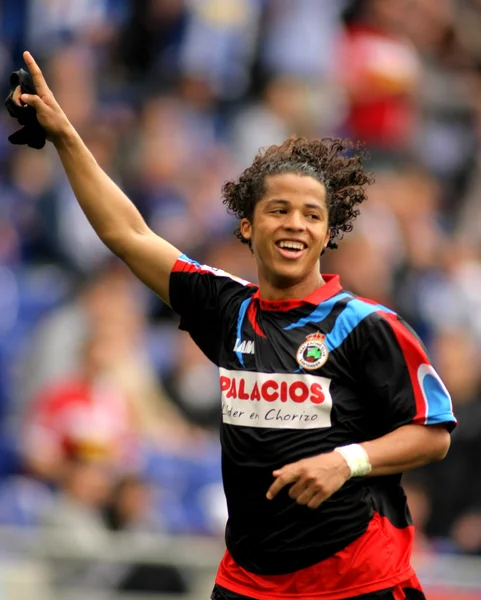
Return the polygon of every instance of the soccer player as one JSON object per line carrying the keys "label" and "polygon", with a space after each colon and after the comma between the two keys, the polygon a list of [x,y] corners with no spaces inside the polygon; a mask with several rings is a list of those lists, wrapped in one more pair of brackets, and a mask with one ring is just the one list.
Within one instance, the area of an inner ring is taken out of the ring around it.
{"label": "soccer player", "polygon": [[450,431],[455,424],[449,395],[416,336],[395,312],[342,289],[338,276],[320,274],[320,257],[326,247],[336,248],[336,239],[351,228],[370,181],[359,156],[347,140],[308,140],[292,138],[259,154],[238,180],[224,184],[223,199],[240,221],[237,236],[252,249],[257,262],[259,286],[190,259],[150,230],[135,207],[98,165],[55,100],[31,54],[25,56],[39,95],[16,95],[17,100],[34,107],[41,125],[55,146],[80,205],[103,242],[127,263],[131,271],[180,314],[180,324],[221,371],[223,477],[229,515],[226,531],[227,550],[219,568],[212,600],[248,598],[262,600],[421,599],[425,597],[410,563],[413,529],[400,481],[402,472],[445,457],[450,443]]}

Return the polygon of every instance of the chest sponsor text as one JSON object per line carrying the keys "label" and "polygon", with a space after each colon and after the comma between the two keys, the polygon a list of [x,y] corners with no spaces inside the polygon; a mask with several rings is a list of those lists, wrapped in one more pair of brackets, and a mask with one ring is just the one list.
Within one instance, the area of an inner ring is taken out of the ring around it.
{"label": "chest sponsor text", "polygon": [[229,370],[220,367],[220,384],[222,399],[222,415],[224,423],[243,426],[272,428],[303,429],[323,428],[331,426],[332,398],[330,392],[330,379],[313,375],[299,374],[269,373]]}

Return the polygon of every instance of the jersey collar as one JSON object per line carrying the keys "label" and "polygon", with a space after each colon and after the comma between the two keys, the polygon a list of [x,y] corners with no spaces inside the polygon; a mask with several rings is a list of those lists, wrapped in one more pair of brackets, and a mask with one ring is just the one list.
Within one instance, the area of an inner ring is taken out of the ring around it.
{"label": "jersey collar", "polygon": [[259,304],[260,310],[277,311],[288,311],[308,304],[316,306],[341,292],[342,290],[339,275],[329,274],[322,274],[325,283],[303,299],[275,301],[277,300],[266,300],[261,298],[259,288],[256,291],[253,297]]}

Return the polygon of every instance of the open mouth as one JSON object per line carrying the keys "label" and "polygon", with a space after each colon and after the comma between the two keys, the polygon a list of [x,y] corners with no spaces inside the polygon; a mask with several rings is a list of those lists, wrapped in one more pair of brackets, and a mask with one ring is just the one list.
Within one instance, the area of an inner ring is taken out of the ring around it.
{"label": "open mouth", "polygon": [[276,242],[276,245],[278,249],[280,254],[285,258],[292,259],[296,259],[300,257],[303,253],[306,250],[307,246],[304,242],[292,240],[281,240]]}

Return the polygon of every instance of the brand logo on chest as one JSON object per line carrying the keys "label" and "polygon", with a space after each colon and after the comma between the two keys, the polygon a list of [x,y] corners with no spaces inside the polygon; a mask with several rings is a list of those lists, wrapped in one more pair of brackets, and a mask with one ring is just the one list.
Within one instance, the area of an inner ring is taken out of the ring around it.
{"label": "brand logo on chest", "polygon": [[255,350],[254,341],[243,341],[239,338],[237,338],[236,341],[234,348],[234,352],[238,352],[242,354],[254,354]]}

